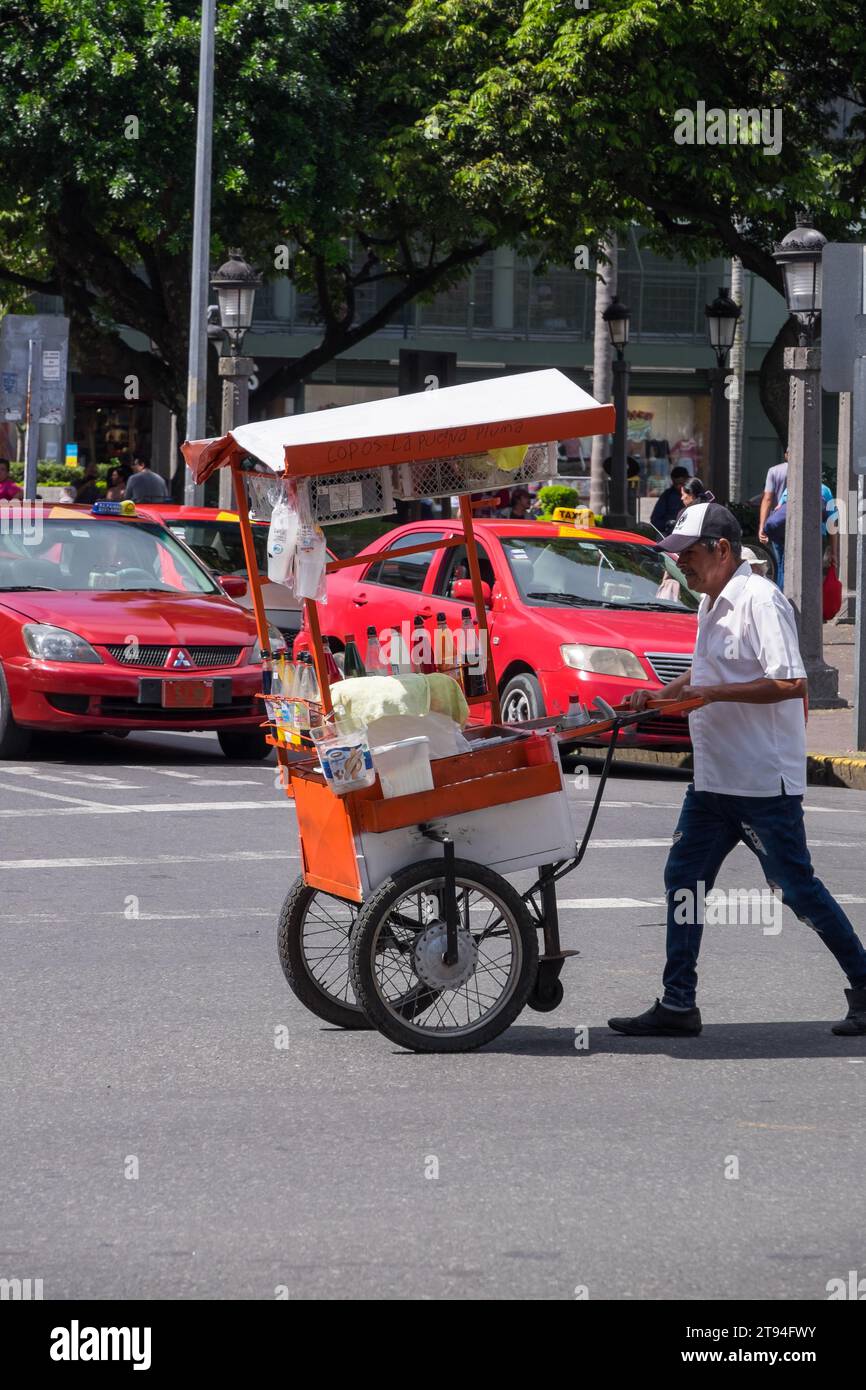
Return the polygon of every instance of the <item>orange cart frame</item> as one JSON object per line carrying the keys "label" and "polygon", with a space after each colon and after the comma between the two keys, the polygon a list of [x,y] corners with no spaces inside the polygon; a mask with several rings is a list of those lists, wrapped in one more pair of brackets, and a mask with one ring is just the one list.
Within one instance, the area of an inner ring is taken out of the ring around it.
{"label": "orange cart frame", "polygon": [[[399,855],[403,841],[410,850],[412,827],[445,846],[446,884],[454,847],[447,826],[449,816],[480,824],[478,817],[489,818],[494,834],[485,863],[504,873],[532,865],[539,877],[522,895],[544,938],[533,1007],[552,1009],[562,996],[558,977],[567,953],[560,948],[555,883],[581,863],[595,824],[619,734],[626,726],[650,718],[660,706],[668,713],[687,712],[701,701],[652,703],[643,712],[619,709],[611,717],[568,731],[551,719],[514,727],[513,740],[432,761],[433,789],[385,800],[378,779],[368,788],[338,797],[327,784],[315,758],[290,758],[286,747],[274,740],[284,788],[295,803],[305,884],[313,889],[358,905],[375,885],[369,867],[382,846]],[[182,446],[188,465],[199,482],[222,466],[231,469],[258,635],[264,658],[271,659],[269,631],[256,559],[243,461],[266,454],[274,478],[297,479],[435,458],[449,452],[455,455],[542,442],[550,438],[611,431],[614,423],[613,406],[599,406],[555,371],[509,378],[519,399],[527,399],[527,378],[545,378],[537,384],[547,408],[516,421],[502,403],[508,392],[485,392],[495,403],[478,407],[471,387],[456,387],[437,392],[434,404],[414,396],[374,404],[401,415],[401,430],[370,431],[368,406],[332,410],[325,422],[303,416],[241,428],[221,439],[189,442]],[[570,824],[557,745],[610,733],[596,793],[579,847]],[[463,535],[409,548],[409,553],[464,544],[478,625],[486,653],[485,692],[469,697],[469,704],[489,704],[494,727],[500,725],[501,713],[470,499],[466,493],[459,498]],[[495,827],[530,798],[536,801],[540,815],[528,818],[523,855],[496,859]],[[325,715],[333,713],[317,601],[306,599],[304,611]],[[422,416],[442,412],[442,429],[418,429],[407,413],[415,401]],[[365,564],[367,556],[330,561],[327,573]],[[367,422],[357,439],[338,417]],[[308,435],[307,443],[281,439],[280,432]],[[279,468],[274,440],[283,443]]]}

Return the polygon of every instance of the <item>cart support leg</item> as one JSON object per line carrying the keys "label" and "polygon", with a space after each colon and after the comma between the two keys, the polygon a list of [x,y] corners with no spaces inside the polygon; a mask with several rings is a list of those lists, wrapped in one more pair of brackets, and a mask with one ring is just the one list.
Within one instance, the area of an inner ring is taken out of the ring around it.
{"label": "cart support leg", "polygon": [[547,957],[559,955],[561,948],[559,930],[555,869],[553,865],[548,864],[540,867],[539,878],[543,916],[544,955]]}

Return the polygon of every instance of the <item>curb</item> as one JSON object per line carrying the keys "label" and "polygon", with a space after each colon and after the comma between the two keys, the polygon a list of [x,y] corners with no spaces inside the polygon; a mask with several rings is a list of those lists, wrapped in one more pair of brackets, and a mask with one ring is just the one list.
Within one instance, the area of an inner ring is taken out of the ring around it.
{"label": "curb", "polygon": [[[866,791],[866,755],[808,753],[807,758],[807,785],[841,787]],[[664,767],[682,771],[692,771],[692,752],[665,751],[646,749],[622,749],[614,753],[614,764],[625,769],[630,765]],[[595,745],[572,745],[571,753],[579,751],[583,757],[603,758],[604,750]]]}

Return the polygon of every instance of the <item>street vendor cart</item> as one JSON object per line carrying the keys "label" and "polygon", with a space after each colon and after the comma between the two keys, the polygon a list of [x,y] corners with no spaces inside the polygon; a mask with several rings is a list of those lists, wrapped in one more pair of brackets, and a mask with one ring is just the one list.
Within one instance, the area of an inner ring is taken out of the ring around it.
{"label": "street vendor cart", "polygon": [[[448,1052],[476,1048],[499,1035],[526,1006],[548,1012],[562,1001],[561,969],[570,952],[561,947],[556,901],[556,882],[579,864],[589,843],[619,733],[629,724],[653,718],[653,711],[606,710],[575,728],[558,716],[503,727],[469,494],[549,475],[551,440],[613,432],[614,407],[600,404],[554,369],[238,427],[223,438],[189,442],[182,449],[197,482],[221,467],[231,468],[264,667],[269,667],[270,641],[251,529],[250,500],[262,497],[262,483],[303,490],[304,504],[316,524],[392,513],[394,499],[458,495],[464,534],[416,547],[425,550],[464,544],[479,636],[487,657],[482,687],[466,694],[471,717],[459,752],[431,760],[426,789],[386,795],[381,777],[338,795],[313,747],[301,756],[274,737],[283,785],[296,810],[302,872],[284,902],[278,933],[280,960],[294,993],[318,1016],[345,1028],[377,1028],[392,1041],[415,1051]],[[609,734],[604,764],[581,843],[577,844],[559,756],[559,745]],[[325,721],[334,710],[316,597],[305,597],[306,621]],[[529,873],[530,885],[517,889],[508,876]],[[328,562],[327,571],[359,562],[351,558]],[[666,713],[693,707],[666,703]]]}

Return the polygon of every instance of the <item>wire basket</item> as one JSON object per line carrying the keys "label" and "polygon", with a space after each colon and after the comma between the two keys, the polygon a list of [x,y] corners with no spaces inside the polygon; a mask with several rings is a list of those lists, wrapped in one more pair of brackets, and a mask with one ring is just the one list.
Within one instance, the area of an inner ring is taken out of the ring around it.
{"label": "wire basket", "polygon": [[392,481],[389,468],[382,467],[311,477],[298,480],[298,490],[306,489],[313,520],[322,526],[340,522],[386,516],[394,512]]}
{"label": "wire basket", "polygon": [[555,445],[542,443],[529,446],[522,464],[516,471],[500,469],[489,453],[445,457],[403,463],[392,467],[394,496],[402,500],[455,495],[486,491],[519,485],[556,473]]}

